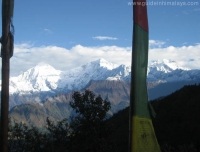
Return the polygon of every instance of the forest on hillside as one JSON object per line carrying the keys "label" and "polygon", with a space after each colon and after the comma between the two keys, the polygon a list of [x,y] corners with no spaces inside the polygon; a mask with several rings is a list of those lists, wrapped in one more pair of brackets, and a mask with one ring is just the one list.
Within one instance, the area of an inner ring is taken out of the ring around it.
{"label": "forest on hillside", "polygon": [[[195,152],[200,151],[200,129],[199,131],[200,125],[200,84],[196,85],[188,85],[165,97],[150,101],[153,107],[156,114],[155,118],[152,118],[153,123],[155,132],[159,143],[163,152]],[[128,150],[129,122],[129,108],[125,108],[127,109],[122,110],[113,116],[110,120],[114,124],[115,128],[116,134],[113,135],[113,138],[117,144],[117,149],[120,149],[121,152],[124,150]]]}
{"label": "forest on hillside", "polygon": [[[29,127],[22,123],[16,123],[12,126],[10,126],[9,135],[9,145],[10,151],[61,151],[64,149],[70,151],[111,151],[116,150],[114,151],[121,152],[128,151],[129,139],[129,108],[124,109],[113,115],[110,119],[106,119],[106,113],[110,108],[109,102],[101,98],[101,96],[95,96],[92,91],[87,90],[83,93],[77,92],[73,95],[73,102],[69,103],[78,115],[71,117],[70,123],[66,118],[56,123],[47,118],[47,123],[46,128],[42,131],[35,127]],[[196,152],[200,150],[200,116],[200,85],[188,85],[165,97],[150,101],[157,115],[152,119],[157,139],[163,152]],[[87,104],[81,104],[85,102]]]}

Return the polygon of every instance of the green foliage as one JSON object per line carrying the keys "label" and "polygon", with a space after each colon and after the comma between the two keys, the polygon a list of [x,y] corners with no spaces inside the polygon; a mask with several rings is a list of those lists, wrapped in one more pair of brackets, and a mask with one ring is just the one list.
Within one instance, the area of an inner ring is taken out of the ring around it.
{"label": "green foliage", "polygon": [[107,101],[102,99],[101,96],[95,97],[94,93],[88,90],[86,90],[85,93],[75,92],[74,92],[72,96],[73,100],[73,102],[70,102],[70,105],[78,114],[77,118],[81,118],[82,120],[93,121],[103,121],[103,120],[106,116],[106,114],[111,107],[110,106],[110,102]]}
{"label": "green foliage", "polygon": [[31,152],[58,152],[62,151],[77,152],[108,152],[114,150],[114,145],[112,141],[109,137],[113,132],[113,128],[111,124],[106,121],[106,115],[110,107],[110,103],[99,96],[96,97],[92,91],[86,90],[84,93],[74,92],[72,98],[73,100],[70,105],[76,113],[76,115],[71,117],[69,121],[66,119],[57,122],[56,124],[48,118],[46,120],[46,132],[40,132],[37,128],[33,127],[28,127],[27,125],[20,123],[21,124],[15,123],[13,127],[10,127],[9,136],[9,150],[12,152],[24,152],[22,151]]}
{"label": "green foliage", "polygon": [[10,127],[9,136],[9,151],[12,152],[54,152],[58,151],[58,152],[67,150],[68,149],[69,143],[69,126],[66,119],[64,119],[56,124],[55,124],[50,120],[47,117],[47,121],[46,132],[40,132],[37,128],[33,127],[29,127],[26,125],[22,123],[15,123],[13,127]]}
{"label": "green foliage", "polygon": [[46,139],[46,135],[39,132],[37,128],[33,127],[29,128],[24,124],[22,123],[18,123],[20,124],[15,123],[13,127],[10,127],[9,134],[9,151],[12,152],[35,152],[42,151],[42,147],[44,146]]}
{"label": "green foliage", "polygon": [[72,117],[71,118],[71,124],[70,124],[73,131],[72,132],[72,147],[73,151],[82,151],[82,152],[86,151],[97,152],[108,151],[112,149],[113,147],[112,142],[108,139],[109,135],[113,133],[112,126],[105,121],[107,111],[110,109],[110,104],[108,101],[104,100],[99,96],[95,97],[94,93],[88,90],[85,91],[85,92],[81,94],[80,92],[74,92],[73,97],[72,95],[73,101],[74,102],[70,102],[71,107],[74,109],[77,114],[76,116]]}
{"label": "green foliage", "polygon": [[[20,123],[20,124],[15,123],[13,127],[10,128],[9,133],[9,151],[14,152],[24,152],[22,151],[31,152],[58,152],[62,151],[77,152],[82,151],[93,152],[116,151],[121,152],[128,151],[129,127],[129,107],[121,111],[106,121],[106,114],[110,107],[110,103],[98,96],[96,97],[93,92],[87,90],[83,93],[77,92],[73,92],[73,100],[70,104],[76,114],[68,120],[64,119],[56,123],[47,118],[46,132],[41,132],[36,128],[32,127],[28,127],[24,124]],[[151,102],[156,114],[156,118],[153,119],[154,128],[159,143],[163,152],[195,152],[200,151],[200,139],[199,141],[200,133],[199,129],[200,127],[200,93],[200,85],[189,85],[191,86],[186,86],[170,95]]]}
{"label": "green foliage", "polygon": [[54,124],[48,117],[47,120],[47,124],[46,128],[47,130],[46,135],[47,139],[46,140],[46,144],[43,150],[49,152],[62,151],[66,151],[66,149],[69,149],[70,141],[70,136],[71,130],[66,118],[61,121],[57,122],[57,124]]}

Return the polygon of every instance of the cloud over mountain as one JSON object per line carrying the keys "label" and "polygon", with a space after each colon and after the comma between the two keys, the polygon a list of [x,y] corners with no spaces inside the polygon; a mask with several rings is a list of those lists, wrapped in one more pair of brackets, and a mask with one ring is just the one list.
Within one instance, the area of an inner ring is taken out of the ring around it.
{"label": "cloud over mountain", "polygon": [[[64,48],[56,46],[39,46],[39,47],[26,43],[22,43],[24,44],[19,44],[15,45],[14,55],[11,59],[11,76],[19,75],[21,71],[25,71],[32,67],[40,62],[44,62],[48,63],[57,69],[62,70],[69,70],[84,64],[98,59],[103,58],[109,61],[117,64],[118,63],[127,65],[131,65],[131,51],[132,51],[131,47],[107,46],[88,46],[76,45],[69,49]],[[200,69],[200,60],[199,56],[200,44],[195,45],[191,46],[173,47],[175,46],[160,47],[149,49],[149,61],[156,60],[164,58],[175,60],[180,66],[184,66],[193,69]],[[157,41],[150,42],[155,45],[160,45],[164,42],[161,43]]]}

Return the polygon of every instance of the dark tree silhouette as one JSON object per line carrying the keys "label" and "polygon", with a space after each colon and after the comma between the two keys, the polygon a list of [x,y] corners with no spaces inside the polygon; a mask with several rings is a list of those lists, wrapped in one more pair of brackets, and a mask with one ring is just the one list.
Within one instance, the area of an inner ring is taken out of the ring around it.
{"label": "dark tree silhouette", "polygon": [[106,115],[111,106],[110,107],[110,102],[106,101],[108,100],[104,100],[99,96],[95,97],[95,95],[92,91],[88,90],[87,89],[84,93],[76,92],[74,92],[72,97],[74,101],[70,102],[71,107],[75,110],[76,114],[76,115],[71,117],[71,124],[70,124],[73,131],[72,134],[72,147],[73,151],[85,151],[90,152],[88,151],[94,152],[111,151],[113,150],[113,146],[112,141],[109,140],[110,133],[111,135],[113,131],[111,125],[107,123],[106,119]]}
{"label": "dark tree silhouette", "polygon": [[107,100],[103,100],[100,95],[96,97],[92,91],[86,90],[84,93],[74,92],[72,96],[73,101],[69,102],[74,111],[74,115],[70,117],[69,121],[66,119],[56,122],[58,123],[52,122],[48,117],[47,119],[46,132],[40,132],[36,127],[29,128],[23,124],[16,124],[10,129],[9,136],[9,146],[11,152],[20,151],[29,151],[34,152],[38,151],[42,152],[55,152],[59,151],[80,152],[109,152],[114,150],[114,144],[110,137],[113,132],[113,126],[107,121],[106,116],[110,108],[110,104]]}

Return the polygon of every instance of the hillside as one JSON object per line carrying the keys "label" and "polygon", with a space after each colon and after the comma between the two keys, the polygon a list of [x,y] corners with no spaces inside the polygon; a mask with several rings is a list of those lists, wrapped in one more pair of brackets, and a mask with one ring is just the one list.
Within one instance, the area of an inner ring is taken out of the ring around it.
{"label": "hillside", "polygon": [[166,97],[162,99],[152,101],[152,104],[157,115],[153,122],[154,122],[154,125],[156,132],[158,140],[161,144],[167,143],[171,145],[182,145],[191,144],[200,145],[200,129],[199,131],[200,125],[200,85],[188,85]]}
{"label": "hillside", "polygon": [[[35,101],[33,102],[28,102],[25,104],[20,105],[13,107],[10,111],[10,115],[14,120],[18,122],[22,121],[32,125],[37,125],[35,126],[41,127],[45,125],[46,116],[52,118],[52,120],[60,120],[64,118],[68,118],[69,117],[72,110],[69,105],[69,101],[71,100],[71,94],[73,93],[63,93],[50,97],[49,96],[44,100],[39,102],[34,98],[30,98],[30,101]],[[111,110],[109,111],[109,115],[111,116],[115,113],[129,106],[129,104],[130,84],[126,82],[122,81],[108,81],[100,80],[98,81],[90,81],[86,87],[82,90],[87,89],[91,90],[96,93],[94,94],[101,95],[103,99],[107,99],[111,104]],[[183,85],[184,85],[184,83],[178,82],[173,82],[175,83],[170,83],[158,85],[159,86],[154,86],[154,89],[149,88],[149,96],[152,96],[154,94],[161,94],[165,95],[166,92],[170,93],[170,90],[175,91]],[[23,96],[20,97],[28,98],[25,95]],[[33,109],[38,109],[36,110]]]}
{"label": "hillside", "polygon": [[[23,122],[34,126],[41,127],[45,126],[47,117],[51,118],[51,120],[61,120],[65,118],[69,118],[70,115],[72,111],[71,107],[69,105],[70,100],[71,102],[72,91],[71,93],[61,94],[52,97],[48,97],[44,100],[40,102],[27,102],[27,103],[15,106],[11,109],[9,114],[11,118],[12,121],[19,122]],[[125,107],[129,106],[129,90],[130,86],[129,83],[127,83],[123,81],[105,81],[101,80],[103,81],[90,81],[90,82],[82,91],[86,89],[92,90],[96,95],[101,95],[102,99],[107,99],[111,104],[111,108],[107,115],[111,116],[117,112]]]}
{"label": "hillside", "polygon": [[71,96],[63,94],[61,95],[61,94],[47,99],[41,103],[34,102],[30,102],[20,105],[14,107],[10,110],[9,115],[10,118],[12,123],[15,122],[21,122],[25,123],[30,126],[35,126],[39,128],[41,128],[45,126],[46,124],[46,119],[48,116],[51,120],[56,121],[58,121],[69,117],[72,110],[70,106],[69,105],[70,98]]}
{"label": "hillside", "polygon": [[[159,143],[163,151],[176,152],[195,152],[200,150],[200,129],[200,116],[200,85],[187,85],[171,94],[165,97],[150,101],[156,113],[156,117],[152,119],[156,135]],[[68,100],[70,100],[70,96],[66,96],[60,95],[60,97],[54,97],[55,99],[52,98],[43,103],[42,105],[36,102],[34,106],[32,103],[28,104],[22,105],[21,109],[17,106],[11,110],[12,114],[17,117],[17,115],[15,112],[23,114],[23,116],[27,122],[38,119],[38,116],[46,117],[48,115],[53,120],[58,120],[62,114],[65,115],[70,114],[62,109],[66,109],[68,104]],[[129,136],[129,108],[127,107],[113,115],[108,121],[113,124],[115,133],[110,137],[114,142],[119,152],[122,152],[128,150]],[[46,119],[42,119],[36,123],[40,124]],[[64,102],[60,102],[62,98]],[[61,114],[61,110],[63,113]],[[13,118],[11,122],[13,122]],[[57,102],[54,101],[57,100]]]}
{"label": "hillside", "polygon": [[[199,146],[200,144],[200,129],[199,131],[200,125],[200,85],[188,85],[173,93],[166,97],[151,101],[152,104],[157,115],[153,120],[154,127],[157,137],[159,143],[162,148],[166,150],[171,148],[171,151],[176,152],[181,151],[194,151],[195,147],[199,152],[200,148]],[[112,138],[116,141],[117,145],[121,152],[125,149],[128,149],[128,132],[129,128],[128,124],[129,120],[129,110],[130,109],[126,108],[113,116],[110,120],[114,125],[116,130],[116,134]]]}

